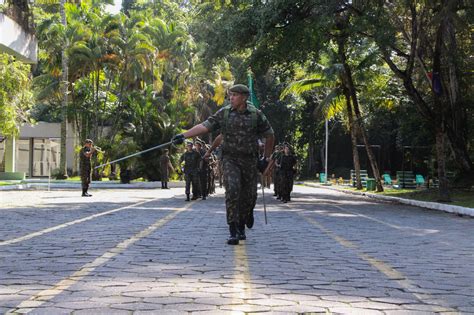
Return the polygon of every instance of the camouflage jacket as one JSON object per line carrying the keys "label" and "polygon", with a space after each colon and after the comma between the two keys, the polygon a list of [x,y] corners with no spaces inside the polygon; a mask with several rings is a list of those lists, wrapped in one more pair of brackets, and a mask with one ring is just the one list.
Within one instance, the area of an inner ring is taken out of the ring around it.
{"label": "camouflage jacket", "polygon": [[201,155],[196,151],[194,150],[190,152],[186,152],[181,156],[180,161],[181,163],[184,162],[184,173],[187,174],[195,172],[199,170],[199,168],[201,160]]}
{"label": "camouflage jacket", "polygon": [[[253,105],[248,104],[246,111],[240,112],[232,108],[224,107],[211,116],[201,124],[211,132],[220,129],[223,136],[222,153],[224,156],[243,157],[258,157],[258,139],[273,134],[273,130],[269,122],[261,110],[254,108],[248,108]],[[252,111],[256,111],[257,119],[256,124],[252,122]],[[225,119],[225,110],[229,111],[227,119]]]}
{"label": "camouflage jacket", "polygon": [[86,171],[90,171],[91,167],[91,161],[90,157],[88,157],[85,155],[91,151],[92,150],[88,147],[83,147],[80,151],[79,158],[80,156],[80,168],[81,172]]}

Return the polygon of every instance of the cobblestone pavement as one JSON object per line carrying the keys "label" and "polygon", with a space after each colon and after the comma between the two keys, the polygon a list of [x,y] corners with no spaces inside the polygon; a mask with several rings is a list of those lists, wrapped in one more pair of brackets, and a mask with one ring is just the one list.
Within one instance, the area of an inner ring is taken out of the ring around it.
{"label": "cobblestone pavement", "polygon": [[345,314],[474,314],[474,219],[412,207],[374,202],[363,197],[350,196],[336,191],[296,186],[291,203],[281,204],[267,191],[268,225],[264,224],[261,195],[257,206],[255,227],[247,232],[248,239],[237,246],[226,246],[227,231],[222,191],[205,201],[183,202],[183,189],[159,190],[95,190],[92,198],[80,198],[77,191],[16,191],[0,192],[0,313],[67,314],[232,314],[268,312],[274,314],[302,313]]}

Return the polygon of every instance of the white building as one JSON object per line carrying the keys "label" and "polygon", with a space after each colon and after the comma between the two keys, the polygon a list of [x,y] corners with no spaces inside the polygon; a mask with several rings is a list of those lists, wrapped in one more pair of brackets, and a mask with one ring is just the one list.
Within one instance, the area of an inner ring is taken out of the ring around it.
{"label": "white building", "polygon": [[[11,0],[5,8],[0,13],[0,52],[4,52],[13,55],[20,61],[33,64],[37,62],[37,41],[34,34],[34,27],[33,18],[29,8],[29,4],[28,0]],[[34,148],[39,145],[40,140],[32,142],[20,134],[20,139],[6,138],[0,137],[0,179],[16,179],[24,177],[26,175],[32,175],[36,173],[34,167],[29,167],[31,155],[36,157]],[[0,0],[0,5],[6,6],[5,0]]]}

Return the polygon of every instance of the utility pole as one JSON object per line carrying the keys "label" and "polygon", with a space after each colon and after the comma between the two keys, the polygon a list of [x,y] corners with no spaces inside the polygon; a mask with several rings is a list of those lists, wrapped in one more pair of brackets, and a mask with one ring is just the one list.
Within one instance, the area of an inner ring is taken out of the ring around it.
{"label": "utility pole", "polygon": [[328,174],[328,119],[326,119],[325,122],[325,178],[324,183],[327,184]]}

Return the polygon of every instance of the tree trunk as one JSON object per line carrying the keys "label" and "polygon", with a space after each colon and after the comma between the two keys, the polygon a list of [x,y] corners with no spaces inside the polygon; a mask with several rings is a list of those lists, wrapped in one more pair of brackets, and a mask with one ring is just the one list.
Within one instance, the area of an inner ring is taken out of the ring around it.
{"label": "tree trunk", "polygon": [[[434,103],[434,107],[437,114],[436,129],[436,150],[438,166],[439,192],[439,201],[450,201],[449,188],[446,173],[446,146],[445,119],[446,111],[445,106],[447,102],[443,102],[443,99],[446,99],[446,91],[440,91],[432,87],[432,94]],[[442,21],[437,30],[435,47],[433,57],[433,75],[438,74],[440,81],[442,73],[441,58],[443,42],[443,35],[444,21]]]}
{"label": "tree trunk", "polygon": [[356,177],[356,186],[357,190],[362,190],[363,188],[360,173],[360,160],[358,152],[357,143],[357,128],[354,122],[353,113],[350,94],[346,86],[343,83],[344,96],[345,94],[347,112],[349,124],[349,129],[351,138],[351,142],[353,157],[354,168]]}
{"label": "tree trunk", "polygon": [[344,40],[345,40],[342,36],[338,38],[338,53],[339,57],[344,69],[342,76],[343,76],[343,84],[345,84],[349,92],[352,104],[357,121],[358,131],[359,131],[365,146],[374,177],[376,182],[376,186],[377,192],[382,192],[383,190],[382,180],[378,169],[378,165],[372,150],[369,143],[362,119],[358,102],[357,95],[353,79],[351,70],[346,57],[345,53]]}
{"label": "tree trunk", "polygon": [[[67,38],[66,40],[66,47],[64,47],[61,54],[62,56],[62,82],[63,96],[61,110],[61,123],[60,156],[60,176],[64,179],[68,177],[67,172],[67,157],[66,153],[67,147],[66,148],[67,134],[67,118],[68,78],[68,62],[66,52],[65,50],[67,46]],[[60,0],[60,13],[62,23],[65,29],[67,25],[65,10],[65,0]]]}
{"label": "tree trunk", "polygon": [[442,64],[443,72],[443,80],[446,93],[444,97],[448,110],[446,124],[446,131],[455,159],[458,168],[462,174],[472,174],[474,171],[474,166],[469,154],[467,146],[469,142],[467,129],[468,123],[466,108],[460,103],[462,101],[458,78],[460,74],[459,67],[456,57],[459,50],[456,39],[456,31],[453,16],[455,16],[456,4],[456,0],[450,0],[446,5],[447,10],[452,14],[447,14],[444,19],[440,30],[443,43],[440,47],[443,60]]}
{"label": "tree trunk", "polygon": [[445,134],[442,129],[441,125],[436,132],[436,150],[438,167],[437,168],[438,172],[439,186],[439,201],[447,202],[451,201],[449,191],[449,185],[446,175],[446,165],[445,142]]}

